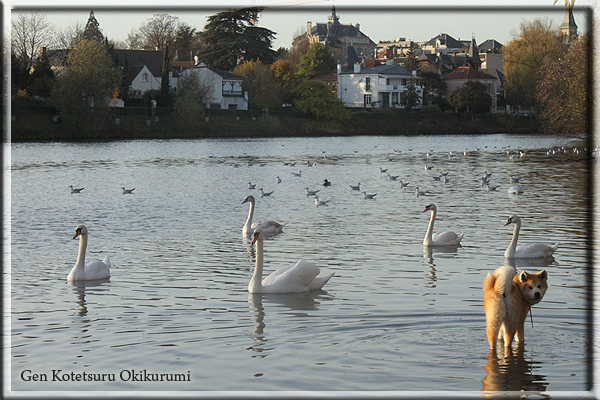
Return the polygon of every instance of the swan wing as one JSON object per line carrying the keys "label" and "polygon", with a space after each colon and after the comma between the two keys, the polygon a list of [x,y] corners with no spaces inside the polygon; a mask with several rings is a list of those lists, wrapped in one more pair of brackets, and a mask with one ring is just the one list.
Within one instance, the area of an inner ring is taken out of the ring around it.
{"label": "swan wing", "polygon": [[513,256],[513,258],[541,258],[548,257],[552,256],[558,247],[560,243],[560,241],[553,246],[550,246],[545,244],[539,243],[534,243],[522,244],[517,247]]}
{"label": "swan wing", "polygon": [[260,221],[253,223],[251,227],[253,232],[254,231],[258,229],[260,230],[267,235],[272,234],[280,233],[283,229],[283,225],[278,223],[274,221]]}
{"label": "swan wing", "polygon": [[315,264],[304,260],[299,260],[294,266],[278,269],[263,280],[263,287],[269,291],[290,292],[288,293],[307,291],[312,290],[310,285],[318,275],[320,271],[319,267]]}
{"label": "swan wing", "polygon": [[[93,280],[109,278],[110,276],[110,260],[108,256],[107,256],[104,261],[96,260],[91,261],[86,263],[84,268],[85,274],[85,280]],[[108,260],[108,264],[104,262]]]}
{"label": "swan wing", "polygon": [[444,232],[435,233],[432,235],[433,245],[458,245],[464,236],[464,232],[459,235],[452,231],[446,231]]}

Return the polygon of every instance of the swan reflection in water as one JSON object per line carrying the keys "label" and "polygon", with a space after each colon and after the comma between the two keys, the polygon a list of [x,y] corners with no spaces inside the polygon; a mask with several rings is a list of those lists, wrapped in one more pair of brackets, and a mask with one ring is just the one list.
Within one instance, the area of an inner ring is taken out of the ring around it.
{"label": "swan reflection in water", "polygon": [[437,274],[436,265],[434,262],[434,253],[443,254],[442,258],[454,258],[458,253],[458,248],[463,246],[457,245],[453,245],[451,246],[439,246],[435,247],[427,246],[423,246],[423,256],[427,261],[430,268],[430,279],[429,286],[434,287],[436,286],[435,282],[437,282]]}
{"label": "swan reflection in water", "polygon": [[[86,288],[99,287],[106,283],[110,283],[110,278],[106,278],[98,280],[90,281],[67,281],[68,285],[71,286],[76,296],[76,303],[78,307],[76,313],[77,316],[86,316],[88,311],[86,300]],[[108,290],[107,288],[102,290]]]}
{"label": "swan reflection in water", "polygon": [[254,330],[253,339],[255,343],[246,349],[258,353],[250,357],[255,358],[264,358],[269,354],[260,354],[274,349],[265,347],[268,340],[264,332],[266,326],[265,319],[265,305],[274,310],[287,309],[298,312],[294,314],[297,317],[305,317],[307,313],[301,311],[317,311],[320,303],[319,299],[326,299],[325,291],[321,290],[319,291],[283,294],[249,294],[248,300],[254,310]]}
{"label": "swan reflection in water", "polygon": [[[482,388],[481,392],[484,398],[498,398],[498,392],[514,392],[514,397],[509,393],[502,393],[502,398],[509,399],[513,398],[518,399],[525,398],[529,395],[535,395],[541,397],[549,397],[541,393],[547,390],[548,383],[545,375],[538,374],[534,373],[541,368],[541,363],[525,358],[524,350],[524,346],[520,345],[511,350],[513,351],[503,357],[499,357],[495,350],[490,350],[487,357],[487,365],[483,367],[487,373],[482,381]],[[497,351],[504,352],[500,347]]]}

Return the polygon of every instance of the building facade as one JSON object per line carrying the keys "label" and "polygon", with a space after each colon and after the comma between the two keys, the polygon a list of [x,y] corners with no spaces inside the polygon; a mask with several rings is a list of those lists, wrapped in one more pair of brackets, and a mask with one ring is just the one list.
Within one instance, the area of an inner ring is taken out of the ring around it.
{"label": "building facade", "polygon": [[419,101],[417,108],[421,106],[423,101],[423,90],[421,86],[420,78],[416,76],[416,71],[412,74],[399,64],[393,64],[390,59],[388,63],[365,69],[361,63],[355,63],[353,70],[342,70],[341,64],[338,65],[338,80],[337,95],[347,108],[378,108],[382,107],[403,108],[403,99],[410,87],[414,84],[414,89],[417,94]]}

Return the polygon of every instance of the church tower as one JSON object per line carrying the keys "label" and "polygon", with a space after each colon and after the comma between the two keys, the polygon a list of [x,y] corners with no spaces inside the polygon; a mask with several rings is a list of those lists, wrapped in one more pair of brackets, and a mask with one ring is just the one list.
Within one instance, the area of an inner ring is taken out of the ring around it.
{"label": "church tower", "polygon": [[562,24],[560,26],[560,30],[564,43],[570,43],[577,35],[577,30],[578,28],[574,20],[572,9],[571,7],[567,7],[563,20]]}

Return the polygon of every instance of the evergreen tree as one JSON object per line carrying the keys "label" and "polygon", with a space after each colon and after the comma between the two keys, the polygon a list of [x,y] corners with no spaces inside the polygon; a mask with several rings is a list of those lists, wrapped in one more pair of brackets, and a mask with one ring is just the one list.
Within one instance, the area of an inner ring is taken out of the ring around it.
{"label": "evergreen tree", "polygon": [[337,61],[329,49],[325,44],[316,42],[311,44],[307,52],[299,60],[297,75],[302,78],[310,78],[333,71],[336,67]]}
{"label": "evergreen tree", "polygon": [[161,79],[161,84],[159,97],[159,101],[161,104],[161,106],[170,106],[172,102],[170,98],[170,93],[169,70],[169,65],[168,46],[165,46],[165,49],[163,53],[163,59]]}
{"label": "evergreen tree", "polygon": [[415,47],[413,42],[411,40],[410,45],[410,46],[405,55],[402,65],[411,73],[416,70],[418,69],[419,63],[415,53]]}
{"label": "evergreen tree", "polygon": [[83,33],[83,39],[96,41],[99,43],[104,43],[104,37],[99,28],[99,24],[95,17],[93,10],[89,12],[90,14]]}
{"label": "evergreen tree", "polygon": [[230,10],[210,16],[201,37],[204,47],[200,52],[201,58],[210,66],[223,70],[230,71],[243,62],[260,60],[263,64],[270,64],[274,59],[276,53],[270,48],[275,35],[273,31],[256,25],[257,16],[263,9],[254,7],[237,10]]}

